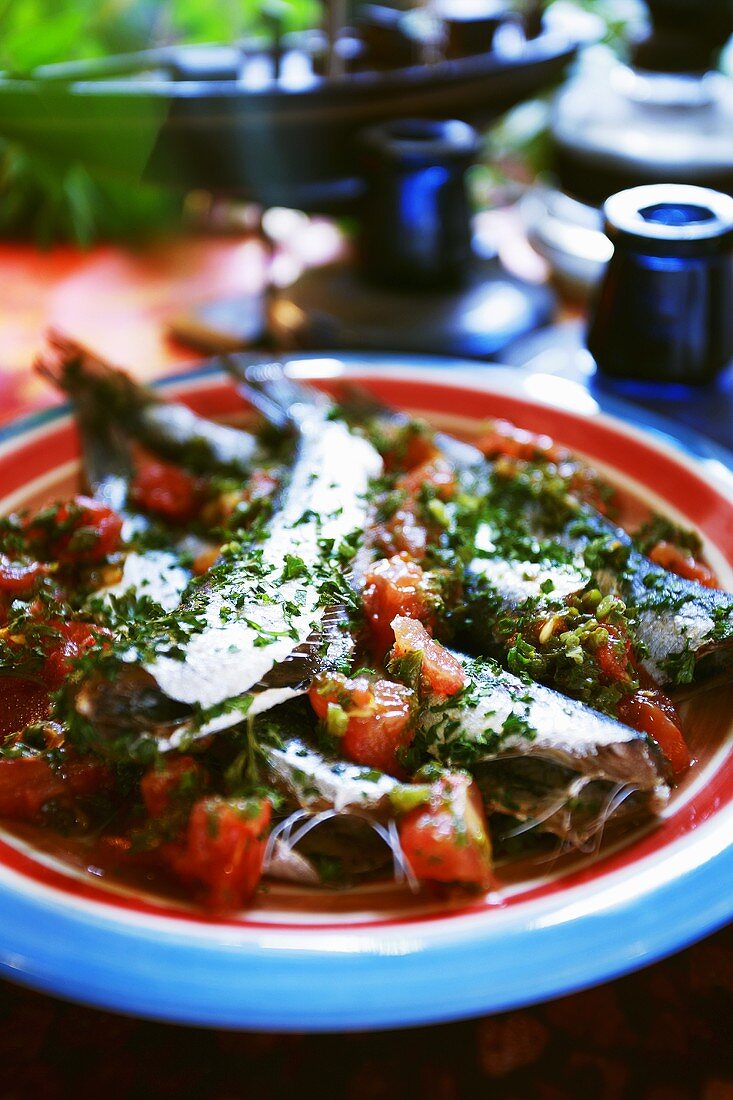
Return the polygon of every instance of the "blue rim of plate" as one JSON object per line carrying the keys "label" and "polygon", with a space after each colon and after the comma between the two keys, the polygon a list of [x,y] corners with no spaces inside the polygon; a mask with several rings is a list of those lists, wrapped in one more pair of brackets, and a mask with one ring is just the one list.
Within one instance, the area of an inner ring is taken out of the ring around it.
{"label": "blue rim of plate", "polygon": [[[617,977],[678,950],[718,928],[733,916],[733,842],[703,825],[649,874],[609,883],[592,893],[580,887],[523,917],[519,906],[514,921],[494,912],[465,920],[409,923],[393,928],[282,931],[260,927],[246,931],[216,924],[202,926],[130,914],[102,905],[72,903],[66,895],[44,888],[29,889],[24,877],[0,867],[0,975],[49,993],[120,1012],[187,1024],[289,1031],[337,1031],[427,1024],[495,1012],[559,996]],[[525,371],[434,358],[395,356],[384,366],[384,357],[354,354],[324,357],[299,355],[288,361],[312,369],[315,362],[341,363],[345,368],[421,368],[426,382],[444,367],[440,382],[469,385],[478,381],[515,380],[518,396],[527,397]],[[733,456],[694,433],[618,399],[594,398],[595,410],[617,417],[709,467],[732,490]],[[68,405],[23,417],[0,430],[1,444],[67,416]],[[221,371],[215,364],[160,380],[163,388],[205,380]],[[585,389],[573,382],[579,404],[592,414]]]}

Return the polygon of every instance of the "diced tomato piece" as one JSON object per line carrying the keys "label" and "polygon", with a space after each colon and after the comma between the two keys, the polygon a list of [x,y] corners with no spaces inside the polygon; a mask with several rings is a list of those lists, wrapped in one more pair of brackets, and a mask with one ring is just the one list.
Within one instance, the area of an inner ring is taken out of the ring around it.
{"label": "diced tomato piece", "polygon": [[22,599],[32,595],[40,578],[47,572],[47,567],[42,563],[33,561],[29,562],[19,562],[13,561],[0,553],[0,594],[15,599]]}
{"label": "diced tomato piece", "polygon": [[239,908],[251,899],[261,876],[264,856],[271,820],[271,803],[265,798],[229,799],[213,796],[196,801],[190,816],[184,846],[167,845],[169,863],[179,878],[203,888],[206,902],[215,912]]}
{"label": "diced tomato piece", "polygon": [[203,497],[201,481],[177,466],[154,459],[146,459],[139,464],[131,488],[131,498],[141,509],[157,514],[172,523],[179,524],[191,521],[196,515],[201,505]]}
{"label": "diced tomato piece", "polygon": [[60,687],[70,672],[74,661],[86,651],[104,642],[109,635],[109,631],[94,624],[76,621],[51,620],[48,625],[54,630],[54,636],[48,638],[46,656],[43,668],[43,677],[46,684],[51,690]]}
{"label": "diced tomato piece", "polygon": [[165,759],[160,766],[154,766],[143,776],[140,783],[143,802],[150,818],[159,818],[192,801],[203,785],[204,772],[199,762],[189,755]]}
{"label": "diced tomato piece", "polygon": [[609,641],[598,647],[595,653],[596,659],[605,678],[610,682],[628,681],[630,677],[630,665],[633,665],[631,642],[618,628],[603,624],[609,635]]}
{"label": "diced tomato piece", "polygon": [[697,582],[704,586],[713,588],[717,587],[717,580],[713,572],[704,564],[698,561],[690,554],[686,553],[672,543],[662,540],[653,547],[649,554],[650,560],[665,569],[683,578]]}
{"label": "diced tomato piece", "polygon": [[374,644],[375,652],[382,656],[392,643],[393,635],[391,624],[395,616],[402,615],[418,619],[430,629],[432,614],[423,569],[404,552],[378,561],[366,575],[363,596],[365,616]]}
{"label": "diced tomato piece", "polygon": [[54,510],[44,509],[29,519],[26,532],[29,544],[33,549],[48,560],[56,560],[65,564],[91,564],[98,563],[118,549],[121,541],[122,519],[115,511],[93,499],[85,496],[78,496],[71,501],[59,504]]}
{"label": "diced tomato piece", "polygon": [[425,488],[433,489],[441,500],[449,500],[455,495],[457,484],[455,469],[441,454],[421,464],[400,477],[395,485],[412,497],[416,497]]}
{"label": "diced tomato piece", "polygon": [[371,681],[365,677],[349,679],[339,673],[315,680],[309,691],[310,700],[316,715],[333,727],[337,724],[329,721],[334,708],[342,726],[337,731],[344,756],[356,763],[401,777],[405,773],[399,761],[400,750],[407,748],[413,739],[412,719],[414,696],[413,691],[402,684],[384,679]]}
{"label": "diced tomato piece", "polygon": [[392,656],[397,659],[417,653],[422,653],[421,681],[428,690],[441,695],[453,695],[462,689],[467,684],[467,677],[459,660],[431,637],[423,625],[417,620],[398,615],[391,624],[395,639]]}
{"label": "diced tomato piece", "polygon": [[0,679],[0,738],[21,731],[31,724],[45,718],[48,712],[49,700],[47,687],[43,684],[13,676],[2,675]]}
{"label": "diced tomato piece", "polygon": [[86,797],[112,784],[112,775],[107,766],[95,760],[70,759],[64,762],[62,771],[54,771],[46,759],[40,756],[0,760],[0,815],[17,820],[32,820],[37,816],[45,804],[54,799],[73,797]]}
{"label": "diced tomato piece", "polygon": [[215,546],[206,549],[196,556],[192,566],[193,573],[197,576],[201,576],[209,571],[219,558],[221,551],[221,547]]}
{"label": "diced tomato piece", "polygon": [[641,690],[621,701],[618,708],[618,716],[621,721],[648,735],[655,741],[670,764],[674,776],[677,780],[689,767],[691,762],[690,754],[684,739],[679,717],[672,701],[660,690]]}
{"label": "diced tomato piece", "polygon": [[469,774],[459,772],[445,774],[433,786],[429,802],[410,810],[399,824],[399,835],[404,854],[418,879],[443,883],[456,883],[481,889],[487,889],[491,881],[492,854],[488,829],[480,794]]}
{"label": "diced tomato piece", "polygon": [[425,556],[428,539],[426,527],[416,515],[414,506],[408,503],[400,507],[391,518],[377,534],[378,540],[386,552],[391,554],[404,552],[412,559],[418,561]]}
{"label": "diced tomato piece", "polygon": [[30,820],[37,816],[44,804],[52,799],[64,794],[65,788],[61,777],[52,771],[47,760],[40,757],[25,757],[8,760],[0,760],[0,815],[19,820]]}
{"label": "diced tomato piece", "polygon": [[502,455],[527,461],[542,459],[550,461],[559,461],[569,456],[564,448],[559,448],[549,436],[536,434],[522,429],[503,419],[492,421],[486,432],[479,437],[475,444],[489,459]]}
{"label": "diced tomato piece", "polygon": [[384,431],[387,445],[382,450],[385,467],[388,471],[399,470],[408,471],[430,460],[439,454],[432,432],[427,426],[420,423],[412,423],[405,425],[400,425],[393,429],[385,426]]}

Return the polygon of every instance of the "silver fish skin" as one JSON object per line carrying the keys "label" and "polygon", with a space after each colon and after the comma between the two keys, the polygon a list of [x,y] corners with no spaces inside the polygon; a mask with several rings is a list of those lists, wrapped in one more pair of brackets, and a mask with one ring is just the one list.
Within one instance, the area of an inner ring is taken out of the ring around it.
{"label": "silver fish skin", "polygon": [[288,738],[281,748],[262,746],[262,752],[274,778],[302,808],[312,811],[332,809],[338,812],[361,812],[382,820],[390,816],[390,796],[400,785],[397,779],[369,768],[343,761],[330,759],[300,738]]}
{"label": "silver fish skin", "polygon": [[661,753],[644,735],[625,725],[543,685],[523,681],[504,670],[495,661],[476,659],[457,654],[467,678],[467,686],[459,694],[448,698],[427,696],[421,711],[422,735],[427,752],[442,763],[473,768],[489,761],[518,755],[548,760],[587,777],[632,785],[640,790],[653,791],[663,800],[669,796],[669,768]]}
{"label": "silver fish skin", "polygon": [[329,757],[298,736],[287,736],[279,748],[261,744],[260,749],[266,762],[270,780],[296,809],[274,827],[265,856],[265,873],[270,877],[309,884],[334,885],[322,880],[317,856],[335,857],[347,878],[356,879],[384,869],[391,861],[396,879],[414,881],[401,849],[391,796],[404,785],[390,776],[372,769]]}
{"label": "silver fish skin", "polygon": [[242,698],[242,708],[217,717],[204,728],[208,732],[234,724],[246,712],[256,714],[283,700],[276,690],[260,692],[254,702],[247,693],[310,637],[325,613],[317,585],[309,576],[285,576],[286,555],[300,560],[304,574],[324,564],[323,539],[336,545],[364,524],[368,483],[381,472],[381,460],[369,443],[351,433],[343,423],[328,418],[327,411],[317,406],[304,410],[299,425],[298,452],[282,505],[271,521],[266,539],[261,543],[258,575],[253,575],[251,558],[229,560],[225,577],[214,584],[204,582],[180,611],[184,617],[193,605],[204,626],[190,636],[181,659],[162,655],[143,665],[163,697],[206,711],[232,699]]}

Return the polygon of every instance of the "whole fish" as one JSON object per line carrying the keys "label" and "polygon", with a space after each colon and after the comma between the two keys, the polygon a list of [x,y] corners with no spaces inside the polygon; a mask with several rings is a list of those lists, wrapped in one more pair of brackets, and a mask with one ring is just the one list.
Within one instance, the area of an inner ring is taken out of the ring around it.
{"label": "whole fish", "polygon": [[[638,805],[648,814],[658,813],[669,799],[671,768],[658,748],[648,737],[621,723],[547,687],[511,675],[490,659],[475,659],[456,653],[466,676],[466,688],[452,697],[427,695],[422,702],[416,738],[418,751],[448,766],[459,766],[475,772],[492,763],[537,760],[565,770],[566,783],[576,781],[575,793],[579,793],[590,781],[622,786],[634,791]],[[542,817],[546,792],[532,805],[525,782],[521,812],[524,817]],[[505,812],[516,813],[506,797],[506,787],[499,803]],[[490,767],[485,772],[485,789],[489,800],[492,796]]]}
{"label": "whole fish", "polygon": [[[334,882],[334,859],[339,870],[338,881],[378,870],[392,864],[398,879],[409,876],[400,848],[392,796],[406,786],[389,775],[327,755],[312,740],[313,719],[307,704],[297,703],[276,708],[255,720],[254,732],[265,773],[263,777],[286,799],[280,820],[273,829],[266,855],[266,873],[271,877],[307,884],[328,884]],[[325,877],[320,869],[323,856],[332,872]]]}
{"label": "whole fish", "polygon": [[[562,610],[567,597],[581,594],[590,587],[621,596],[633,618],[634,632],[644,651],[643,668],[661,686],[677,687],[729,671],[733,662],[733,595],[678,576],[653,563],[635,548],[632,537],[589,505],[568,496],[559,501],[555,497],[549,518],[531,483],[523,487],[520,479],[498,475],[477,448],[438,431],[434,440],[456,469],[462,491],[482,501],[491,500],[497,505],[496,524],[480,520],[471,533],[476,553],[466,569],[465,602],[457,619],[460,641],[481,652],[504,656],[497,623],[534,601],[539,618]],[[345,409],[358,417],[396,424],[408,424],[410,419],[352,388],[346,392]],[[543,556],[548,543],[553,543],[551,558]],[[522,535],[510,545],[512,532]]]}
{"label": "whole fish", "polygon": [[[87,684],[80,694],[82,713],[96,722],[100,716],[140,729],[146,722],[172,724],[183,738],[193,731],[198,737],[234,725],[247,713],[254,715],[290,697],[291,687],[268,687],[266,677],[317,632],[343,578],[339,553],[349,554],[350,541],[363,528],[369,482],[381,472],[381,460],[373,447],[333,416],[330,403],[314,401],[304,405],[296,392],[291,418],[298,430],[295,461],[279,507],[267,526],[243,542],[226,546],[217,565],[190,586],[166,627],[154,629],[141,648],[122,655],[112,680]],[[141,702],[140,712],[135,714],[135,699]]]}
{"label": "whole fish", "polygon": [[[535,558],[509,557],[500,545],[494,548],[490,525],[476,533],[479,551],[468,567],[462,628],[472,644],[491,652],[499,640],[497,625],[507,614],[518,613],[532,600],[538,620],[563,612],[566,599],[592,589],[620,597],[626,606],[634,636],[642,645],[641,665],[657,684],[674,688],[729,671],[733,662],[733,595],[675,575],[652,562],[635,548],[632,537],[586,504],[576,504],[559,529],[543,523],[538,515],[534,521],[532,502],[527,501],[521,515],[529,518],[530,530],[539,550]],[[557,547],[567,551],[567,560],[543,561],[543,547],[554,540]],[[496,498],[501,501],[505,486],[495,477]],[[512,499],[511,506],[519,512],[522,503]]]}

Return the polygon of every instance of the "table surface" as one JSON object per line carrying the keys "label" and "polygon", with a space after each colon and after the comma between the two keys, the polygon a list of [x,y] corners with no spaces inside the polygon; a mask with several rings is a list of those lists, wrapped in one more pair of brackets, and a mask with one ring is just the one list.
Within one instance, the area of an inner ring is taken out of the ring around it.
{"label": "table surface", "polygon": [[[415,1096],[430,1100],[485,1096],[557,1100],[573,1095],[606,1100],[628,1096],[659,1100],[733,1100],[733,926],[663,962],[616,982],[544,1005],[473,1021],[418,1030],[338,1036],[288,1036],[207,1031],[132,1020],[72,1005],[0,982],[0,1098],[9,1100],[102,1096],[107,1100],[153,1096],[264,1100],[314,1093],[353,1100],[387,1100]],[[47,328],[53,325],[146,380],[179,370],[197,357],[165,336],[167,324],[189,304],[256,289],[264,274],[264,256],[256,239],[192,236],[133,251],[103,247],[84,253],[67,247],[43,253],[27,245],[0,245],[0,422],[57,400],[28,368]]]}

